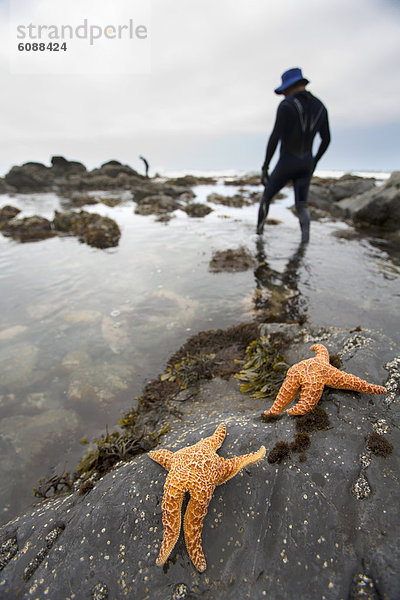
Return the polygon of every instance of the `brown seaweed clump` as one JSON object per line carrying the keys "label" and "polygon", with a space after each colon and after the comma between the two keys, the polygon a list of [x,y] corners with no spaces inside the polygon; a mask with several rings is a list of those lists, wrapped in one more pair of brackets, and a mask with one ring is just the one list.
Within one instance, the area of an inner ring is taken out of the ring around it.
{"label": "brown seaweed clump", "polygon": [[324,409],[317,405],[314,409],[303,415],[295,417],[296,421],[296,429],[301,432],[312,432],[310,431],[329,429],[330,423],[328,415]]}
{"label": "brown seaweed clump", "polygon": [[370,451],[374,454],[378,456],[387,457],[393,450],[393,445],[382,435],[376,432],[373,432],[368,434],[367,442],[367,446]]}
{"label": "brown seaweed clump", "polygon": [[[249,323],[243,323],[225,330],[221,329],[201,332],[193,336],[175,353],[169,359],[167,365],[167,372],[174,369],[175,365],[196,357],[215,355],[213,359],[207,360],[206,379],[212,377],[221,377],[227,379],[233,374],[237,373],[241,367],[238,362],[244,358],[246,347],[258,336],[258,325],[254,322]],[[197,365],[201,370],[205,365],[200,361],[193,360],[191,368]]]}
{"label": "brown seaweed clump", "polygon": [[282,415],[280,413],[279,415],[271,414],[265,415],[267,414],[263,413],[261,415],[261,421],[268,423],[277,421],[281,419]]}
{"label": "brown seaweed clump", "polygon": [[242,247],[236,249],[218,250],[213,255],[209,265],[210,270],[214,272],[236,272],[245,271],[254,267],[256,263],[251,254],[244,248]]}
{"label": "brown seaweed clump", "polygon": [[267,459],[270,464],[278,463],[279,464],[286,458],[290,455],[290,451],[289,444],[284,441],[280,441],[276,443],[276,444],[269,453]]}
{"label": "brown seaweed clump", "polygon": [[311,443],[310,437],[306,432],[301,432],[296,434],[294,439],[290,445],[290,450],[293,452],[302,454],[304,457],[304,452],[308,449]]}
{"label": "brown seaweed clump", "polygon": [[183,209],[189,217],[196,218],[206,217],[205,216],[212,212],[212,208],[207,205],[200,203],[192,202],[187,204],[187,206]]}
{"label": "brown seaweed clump", "polygon": [[68,472],[58,475],[56,474],[47,480],[45,478],[41,478],[38,482],[38,488],[33,488],[34,496],[41,498],[48,498],[52,496],[57,495],[64,492],[68,492],[72,490],[73,486],[73,480],[70,476]]}

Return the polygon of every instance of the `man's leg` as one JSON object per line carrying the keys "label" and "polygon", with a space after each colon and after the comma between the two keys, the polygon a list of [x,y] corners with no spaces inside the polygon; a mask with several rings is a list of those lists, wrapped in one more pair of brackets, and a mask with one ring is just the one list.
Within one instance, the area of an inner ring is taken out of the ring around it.
{"label": "man's leg", "polygon": [[262,234],[263,232],[264,224],[268,214],[270,203],[274,195],[278,193],[286,184],[290,178],[288,171],[285,167],[284,162],[281,158],[271,174],[265,186],[263,194],[259,206],[257,226],[257,234]]}
{"label": "man's leg", "polygon": [[309,239],[310,219],[310,214],[307,206],[309,185],[310,185],[311,175],[306,177],[300,178],[293,180],[295,199],[295,205],[301,228],[301,243],[308,243]]}

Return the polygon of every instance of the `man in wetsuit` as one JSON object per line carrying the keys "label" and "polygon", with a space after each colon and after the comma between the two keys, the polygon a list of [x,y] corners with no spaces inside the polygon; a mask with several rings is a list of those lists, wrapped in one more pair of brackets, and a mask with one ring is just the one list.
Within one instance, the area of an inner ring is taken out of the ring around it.
{"label": "man in wetsuit", "polygon": [[[274,92],[278,94],[283,94],[285,98],[278,107],[275,124],[267,145],[266,156],[262,171],[262,182],[265,186],[258,213],[257,233],[262,235],[265,220],[268,214],[270,202],[274,195],[290,181],[294,183],[295,205],[301,228],[301,241],[306,244],[309,240],[309,233],[310,217],[307,205],[307,196],[311,178],[316,165],[326,150],[330,142],[330,134],[327,110],[322,102],[305,89],[309,81],[303,77],[301,69],[293,68],[282,74],[282,83]],[[280,140],[280,156],[276,166],[270,175],[268,174],[269,164]],[[321,140],[316,156],[312,155],[313,140],[317,132],[320,136]]]}

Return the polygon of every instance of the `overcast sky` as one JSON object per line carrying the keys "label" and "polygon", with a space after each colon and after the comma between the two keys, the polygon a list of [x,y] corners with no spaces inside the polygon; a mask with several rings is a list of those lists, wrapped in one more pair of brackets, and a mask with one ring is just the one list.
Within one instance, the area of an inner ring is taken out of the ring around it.
{"label": "overcast sky", "polygon": [[[259,169],[263,161],[266,144],[280,99],[272,90],[279,85],[281,72],[298,65],[310,82],[309,89],[326,103],[331,120],[332,143],[320,165],[323,169],[386,170],[400,169],[400,9],[398,0],[174,0],[151,0],[151,18],[141,13],[133,0],[115,0],[107,14],[98,14],[97,23],[105,25],[111,20],[122,24],[130,13],[134,22],[147,20],[148,34],[147,44],[151,43],[151,65],[148,73],[128,73],[129,46],[122,44],[119,56],[106,57],[99,43],[97,54],[97,72],[56,74],[58,67],[45,74],[16,73],[9,60],[17,45],[15,23],[35,23],[42,17],[38,11],[42,0],[0,0],[1,36],[0,62],[1,80],[0,110],[1,120],[0,174],[4,175],[12,165],[32,160],[47,163],[54,154],[81,161],[91,168],[114,157],[141,170],[140,153],[148,158],[152,169]],[[89,14],[94,0],[56,0],[58,23],[77,22]],[[18,14],[9,19],[10,5]]]}

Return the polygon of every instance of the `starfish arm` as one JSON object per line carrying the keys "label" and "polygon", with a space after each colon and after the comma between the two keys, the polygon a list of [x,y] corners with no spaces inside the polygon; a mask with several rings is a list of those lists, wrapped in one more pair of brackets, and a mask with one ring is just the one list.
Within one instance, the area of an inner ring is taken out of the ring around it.
{"label": "starfish arm", "polygon": [[295,398],[300,388],[298,378],[288,373],[285,380],[282,385],[274,402],[270,409],[264,412],[264,415],[276,415],[281,413],[285,407],[289,405]]}
{"label": "starfish arm", "polygon": [[324,388],[324,384],[315,382],[313,383],[304,383],[301,387],[301,391],[300,398],[296,405],[286,411],[288,414],[293,416],[298,415],[302,415],[313,409],[316,405],[320,399]]}
{"label": "starfish arm", "polygon": [[326,385],[330,386],[337,389],[346,389],[372,394],[384,394],[388,391],[385,387],[378,385],[372,384],[356,376],[344,372],[331,366],[329,370],[327,379],[326,380]]}
{"label": "starfish arm", "polygon": [[223,484],[228,480],[233,477],[243,468],[249,465],[254,464],[258,462],[265,457],[266,451],[265,447],[261,446],[259,450],[256,452],[243,455],[229,459],[223,459],[223,463],[221,465],[221,473],[217,483],[217,485]]}
{"label": "starfish arm", "polygon": [[329,364],[329,353],[327,349],[324,345],[320,344],[313,344],[310,348],[310,350],[314,351],[316,355],[316,358],[325,363]]}
{"label": "starfish arm", "polygon": [[211,447],[214,451],[221,447],[226,435],[226,428],[225,424],[221,423],[217,428],[214,433],[213,435],[206,439],[210,444]]}
{"label": "starfish arm", "polygon": [[187,550],[194,565],[199,572],[203,572],[205,570],[207,565],[202,548],[201,538],[204,518],[207,513],[208,505],[211,497],[206,496],[199,500],[191,496],[186,511],[184,519],[184,533]]}
{"label": "starfish arm", "polygon": [[163,515],[162,519],[164,530],[163,539],[158,557],[155,563],[159,566],[162,566],[168,558],[176,543],[180,533],[181,523],[181,510],[184,494],[184,492],[169,484],[168,479],[167,480],[164,489],[164,495],[162,503],[162,509]]}
{"label": "starfish arm", "polygon": [[170,470],[172,463],[172,458],[174,453],[168,450],[164,449],[159,450],[151,451],[147,454],[151,459],[158,463],[163,467],[168,470]]}

